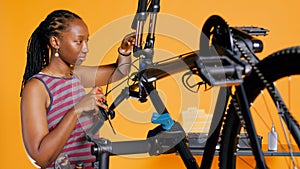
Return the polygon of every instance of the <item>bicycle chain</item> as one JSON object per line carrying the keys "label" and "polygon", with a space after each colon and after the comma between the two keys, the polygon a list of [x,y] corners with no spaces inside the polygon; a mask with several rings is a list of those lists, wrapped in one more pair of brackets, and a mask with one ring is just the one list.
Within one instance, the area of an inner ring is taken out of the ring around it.
{"label": "bicycle chain", "polygon": [[[234,44],[242,55],[245,58],[252,68],[254,72],[263,83],[263,84],[266,88],[276,103],[278,103],[282,110],[282,112],[279,112],[281,116],[284,112],[287,115],[291,116],[291,115],[288,108],[286,107],[285,103],[281,100],[276,91],[275,87],[269,82],[268,81],[263,74],[256,65],[253,61],[252,58],[254,57],[252,52],[248,49],[241,46],[236,39],[233,38],[233,42]],[[236,111],[241,123],[245,130],[247,130],[245,124],[245,122],[242,115],[238,104],[236,98],[233,98],[232,100],[234,108]]]}

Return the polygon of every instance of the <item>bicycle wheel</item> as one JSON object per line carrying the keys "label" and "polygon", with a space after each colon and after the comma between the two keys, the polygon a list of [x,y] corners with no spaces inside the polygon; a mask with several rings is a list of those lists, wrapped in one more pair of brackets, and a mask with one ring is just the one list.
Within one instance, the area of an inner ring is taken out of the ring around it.
{"label": "bicycle wheel", "polygon": [[[280,165],[281,168],[296,168],[297,164],[294,156],[290,157],[282,157],[291,154],[291,150],[287,150],[288,143],[295,146],[295,142],[290,134],[285,135],[286,126],[281,123],[276,106],[272,100],[266,93],[265,85],[256,73],[252,73],[244,79],[244,85],[249,103],[251,113],[254,123],[258,135],[262,136],[262,148],[268,166],[273,165]],[[299,101],[299,97],[295,93],[290,91],[291,85],[299,87],[300,75],[300,46],[283,49],[274,53],[261,61],[256,65],[268,82],[273,82],[281,95],[288,108],[293,116],[294,120],[300,120],[299,114],[294,113],[297,111],[292,107],[298,104],[294,101]],[[244,131],[242,125],[234,107],[234,103],[232,101],[228,108],[225,118],[221,139],[221,148],[219,154],[219,167],[224,169],[243,168],[256,168],[255,161],[250,149],[245,148],[245,151],[242,151],[239,138]],[[278,151],[270,152],[265,146],[268,142],[268,133],[274,123],[280,126],[275,126],[278,133]],[[299,148],[297,145],[294,150],[299,156]],[[288,137],[289,142],[285,141]],[[257,109],[262,107],[263,110]],[[287,81],[287,85],[283,83]],[[243,154],[240,152],[247,152]],[[292,99],[297,96],[298,98]],[[266,156],[272,156],[271,158]]]}

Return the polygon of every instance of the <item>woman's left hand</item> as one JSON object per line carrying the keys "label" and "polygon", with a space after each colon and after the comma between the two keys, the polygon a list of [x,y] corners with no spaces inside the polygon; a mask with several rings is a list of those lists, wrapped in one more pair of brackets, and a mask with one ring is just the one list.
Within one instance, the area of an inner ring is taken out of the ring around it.
{"label": "woman's left hand", "polygon": [[133,47],[135,43],[135,36],[136,38],[135,32],[133,33],[131,33],[127,35],[124,37],[120,46],[119,49],[118,48],[120,54],[125,56],[129,54],[133,51]]}

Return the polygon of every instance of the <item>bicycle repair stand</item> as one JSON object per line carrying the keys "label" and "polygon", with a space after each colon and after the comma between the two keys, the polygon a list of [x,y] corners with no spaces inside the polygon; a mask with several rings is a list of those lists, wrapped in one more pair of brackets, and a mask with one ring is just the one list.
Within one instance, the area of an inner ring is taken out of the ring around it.
{"label": "bicycle repair stand", "polygon": [[[160,121],[161,125],[160,125],[154,129],[149,131],[146,140],[112,142],[107,139],[102,138],[94,139],[93,136],[98,129],[102,126],[103,122],[104,121],[96,123],[87,134],[89,140],[95,144],[92,147],[92,154],[96,156],[96,162],[94,166],[96,169],[99,165],[99,169],[109,169],[109,157],[112,155],[119,155],[132,154],[149,153],[150,156],[167,153],[172,153],[178,151],[187,168],[192,169],[197,169],[199,168],[195,160],[187,146],[186,141],[186,135],[183,129],[179,123],[174,121],[170,118],[165,118]],[[157,92],[151,84],[142,81],[142,85],[150,97],[151,100],[157,111],[160,115],[169,114],[167,110],[159,96]],[[117,105],[126,98],[128,98],[130,93],[129,88],[125,88],[116,100],[118,101],[113,105]],[[172,123],[172,126],[168,130],[164,129],[164,126],[169,124]]]}

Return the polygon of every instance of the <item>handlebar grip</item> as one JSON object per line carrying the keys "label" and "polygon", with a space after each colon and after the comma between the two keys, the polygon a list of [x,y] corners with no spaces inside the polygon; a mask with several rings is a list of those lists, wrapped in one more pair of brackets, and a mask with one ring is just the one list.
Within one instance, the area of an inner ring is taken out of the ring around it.
{"label": "handlebar grip", "polygon": [[160,0],[152,0],[148,10],[148,12],[152,12],[157,13],[160,11]]}
{"label": "handlebar grip", "polygon": [[139,0],[138,5],[137,13],[146,12],[147,6],[147,4],[148,0]]}

